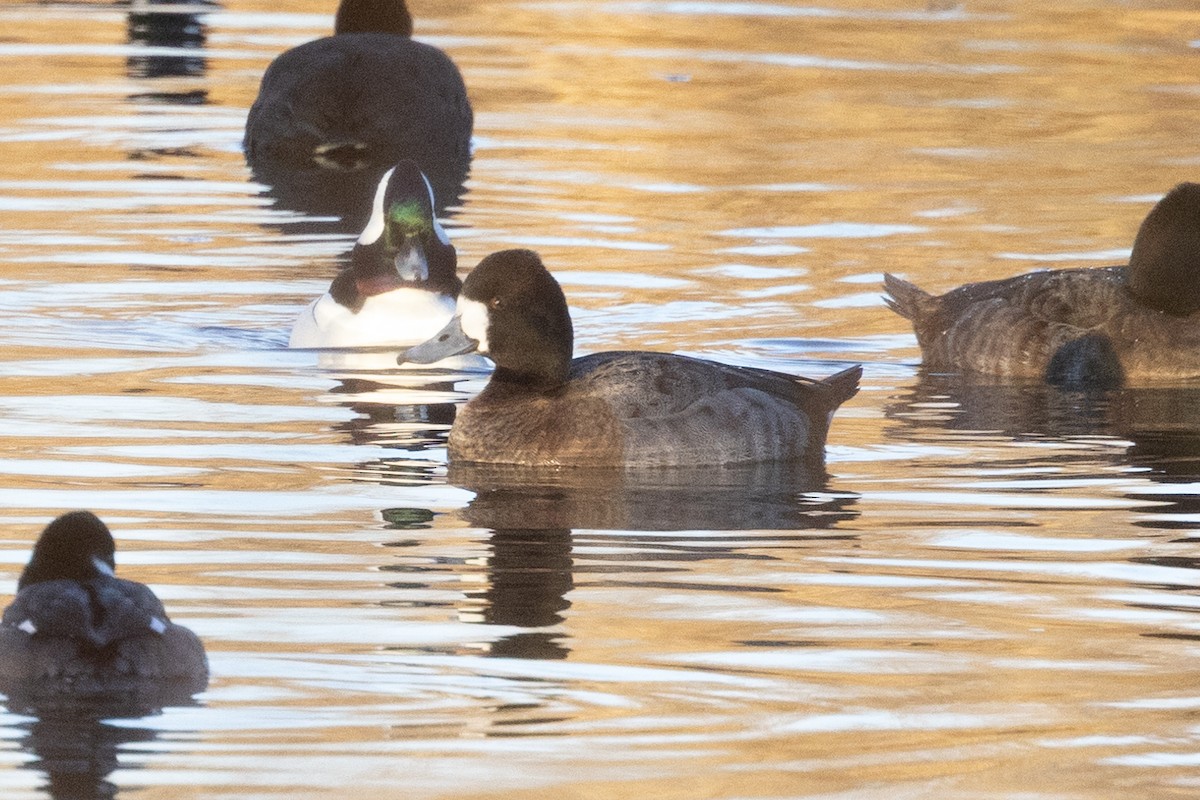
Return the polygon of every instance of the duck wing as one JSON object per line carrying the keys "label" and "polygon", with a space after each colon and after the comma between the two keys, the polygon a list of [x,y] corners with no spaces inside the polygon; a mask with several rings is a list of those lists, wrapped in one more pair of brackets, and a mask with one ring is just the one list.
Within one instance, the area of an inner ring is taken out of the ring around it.
{"label": "duck wing", "polygon": [[660,467],[822,459],[826,434],[833,410],[857,392],[862,367],[855,366],[821,380],[667,354],[635,352],[599,354],[577,360],[574,366],[572,389],[604,404],[623,432],[622,462],[629,467]]}
{"label": "duck wing", "polygon": [[958,369],[1007,377],[1044,377],[1054,356],[1063,347],[1090,334],[1100,338],[1111,319],[1126,310],[1131,302],[1126,291],[1124,267],[1041,271],[999,280],[968,284],[936,297],[892,275],[885,275],[886,301],[894,311],[911,320],[927,367],[935,369]]}

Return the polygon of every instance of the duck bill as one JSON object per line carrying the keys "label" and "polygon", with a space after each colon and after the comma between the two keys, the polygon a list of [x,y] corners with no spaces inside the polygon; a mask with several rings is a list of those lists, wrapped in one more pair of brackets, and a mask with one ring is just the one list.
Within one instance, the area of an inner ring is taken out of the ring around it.
{"label": "duck bill", "polygon": [[427,256],[420,242],[414,237],[403,237],[400,244],[396,247],[393,262],[396,273],[402,281],[409,283],[426,283],[429,278],[429,269]]}
{"label": "duck bill", "polygon": [[460,317],[456,314],[445,327],[432,338],[401,353],[397,360],[398,364],[410,363],[421,364],[432,364],[443,359],[462,354],[474,352],[478,347],[478,342],[468,336],[461,327]]}

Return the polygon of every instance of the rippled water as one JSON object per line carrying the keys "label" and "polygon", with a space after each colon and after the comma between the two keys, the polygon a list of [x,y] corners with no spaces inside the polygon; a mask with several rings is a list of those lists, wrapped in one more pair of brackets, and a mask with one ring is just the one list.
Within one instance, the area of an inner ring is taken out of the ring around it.
{"label": "rippled water", "polygon": [[1036,268],[1121,262],[1149,205],[1176,182],[1195,177],[1200,18],[1188,2],[871,3],[411,0],[419,37],[445,48],[462,68],[477,113],[475,156],[467,191],[447,222],[464,266],[501,247],[534,246],[562,281],[574,310],[579,351],[642,346],[815,375],[865,361],[864,390],[835,417],[826,479],[795,484],[766,473],[727,487],[497,487],[476,476],[447,475],[443,442],[453,411],[481,382],[328,370],[310,353],[282,351],[292,317],[328,283],[350,238],[278,206],[250,177],[239,150],[244,116],[271,56],[329,30],[333,0],[232,0],[194,7],[173,38],[118,3],[8,3],[0,8],[0,587],[10,594],[33,539],[51,515],[76,506],[95,509],[116,529],[120,572],[154,586],[175,617],[204,637],[214,680],[194,704],[120,719],[100,713],[0,713],[2,796],[241,797],[1037,798],[1190,797],[1200,790],[1199,651],[1200,403],[1194,391],[1167,388],[1092,397],[919,375],[912,331],[880,301],[880,273],[893,270],[933,290]]}

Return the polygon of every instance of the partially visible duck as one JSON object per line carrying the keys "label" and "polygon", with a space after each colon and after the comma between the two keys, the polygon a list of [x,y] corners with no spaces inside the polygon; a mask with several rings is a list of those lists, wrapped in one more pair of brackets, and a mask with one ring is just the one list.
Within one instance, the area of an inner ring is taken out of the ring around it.
{"label": "partially visible duck", "polygon": [[62,515],[47,526],[34,546],[30,561],[19,578],[17,596],[5,610],[0,625],[0,681],[7,693],[18,690],[47,694],[85,695],[145,689],[148,684],[182,684],[192,692],[204,689],[209,672],[203,646],[193,632],[171,622],[157,596],[145,585],[114,576],[114,540],[108,528],[91,512],[77,511]]}
{"label": "partially visible duck", "polygon": [[454,318],[438,336],[401,354],[400,360],[426,364],[453,354],[478,351],[495,361],[495,371],[485,389],[460,410],[449,434],[450,463],[486,463],[553,467],[660,468],[779,461],[823,463],[826,434],[833,411],[857,392],[861,367],[852,367],[820,381],[761,369],[734,366],[672,354],[637,351],[601,352],[572,360],[573,330],[563,291],[534,251],[509,249],[487,256],[466,278]]}
{"label": "partially visible duck", "polygon": [[[457,196],[469,167],[473,114],[461,75],[452,60],[438,48],[411,39],[412,20],[404,0],[342,0],[335,19],[334,35],[308,42],[280,54],[266,70],[256,99],[247,117],[243,146],[247,160],[257,177],[270,185],[282,184],[280,193],[307,211],[328,211],[327,204],[335,205],[363,184],[372,185],[386,168],[402,159],[413,159],[431,178],[443,203]],[[333,199],[320,197],[327,189]]]}
{"label": "partially visible duck", "polygon": [[927,369],[968,372],[1008,379],[1038,379],[1070,387],[1110,387],[1200,378],[1200,183],[1182,183],[1160,200],[1142,223],[1127,266],[1042,271],[1011,278],[966,285],[936,297],[893,275],[885,275],[886,301],[893,310],[912,321]]}
{"label": "partially visible duck", "polygon": [[343,348],[410,345],[427,339],[443,327],[453,315],[461,282],[456,273],[456,251],[433,213],[433,193],[425,177],[415,163],[406,159],[384,174],[375,192],[370,219],[352,250],[349,265],[335,277],[328,292],[310,304],[296,320],[288,343],[293,348]]}

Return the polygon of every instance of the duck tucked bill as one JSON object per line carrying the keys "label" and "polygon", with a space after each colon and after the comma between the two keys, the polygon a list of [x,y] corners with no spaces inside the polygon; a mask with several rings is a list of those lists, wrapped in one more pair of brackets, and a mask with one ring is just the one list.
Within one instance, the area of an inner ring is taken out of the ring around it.
{"label": "duck tucked bill", "polygon": [[559,285],[532,250],[507,250],[487,256],[466,278],[454,318],[438,336],[401,354],[400,361],[429,363],[450,355],[478,350],[495,361],[495,372],[485,389],[458,412],[448,442],[450,461],[540,466],[658,468],[779,461],[822,463],[826,435],[833,410],[856,393],[862,367],[852,367],[820,381],[761,369],[727,365],[673,354],[638,351],[603,352],[572,359],[573,331],[566,301]]}
{"label": "duck tucked bill", "polygon": [[189,693],[202,690],[207,683],[207,662],[201,641],[189,630],[171,622],[157,596],[145,585],[114,576],[114,540],[108,528],[93,513],[77,510],[57,518],[46,527],[34,547],[30,560],[19,579],[17,596],[5,610],[0,625],[0,685],[7,694],[17,691],[56,694],[87,695],[143,689],[150,685],[171,683],[184,686]]}

